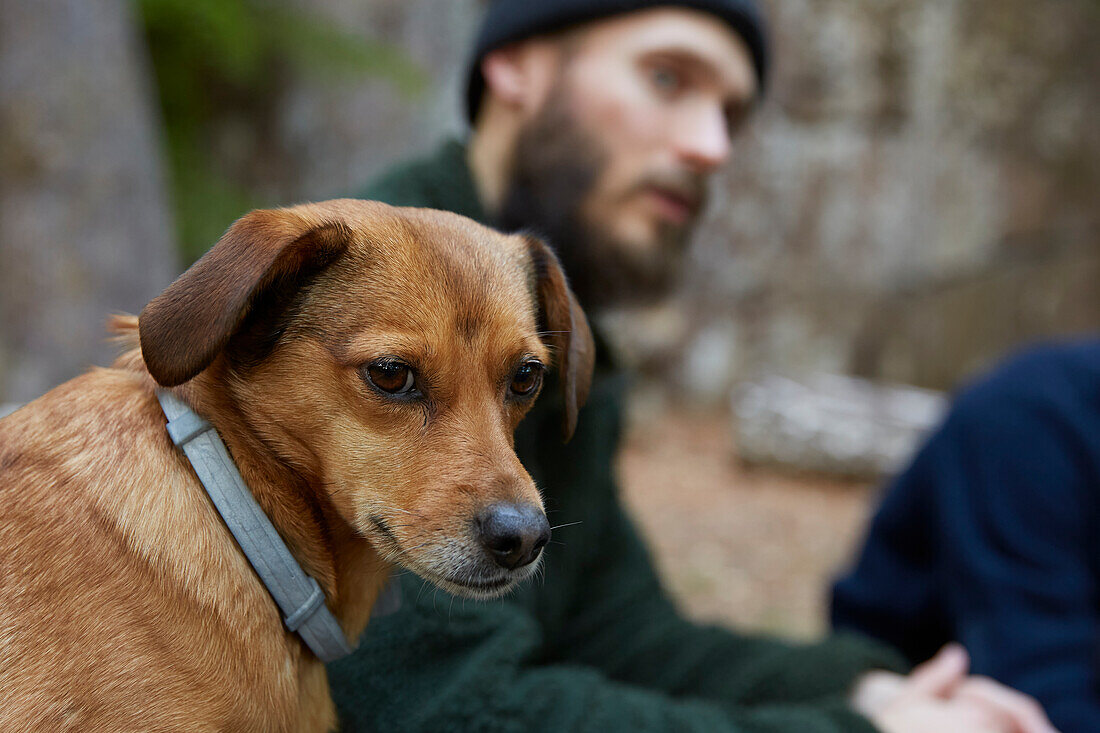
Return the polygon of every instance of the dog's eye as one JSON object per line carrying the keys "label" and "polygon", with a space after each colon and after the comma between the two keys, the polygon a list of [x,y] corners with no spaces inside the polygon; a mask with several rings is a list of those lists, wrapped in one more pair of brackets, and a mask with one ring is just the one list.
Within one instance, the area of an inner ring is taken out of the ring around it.
{"label": "dog's eye", "polygon": [[541,383],[545,365],[536,360],[530,360],[521,365],[514,374],[511,382],[510,389],[513,394],[519,396],[526,396],[535,392]]}
{"label": "dog's eye", "polygon": [[387,393],[398,395],[406,395],[414,389],[415,381],[413,370],[405,363],[392,359],[382,359],[369,364],[365,370],[368,379],[377,388]]}

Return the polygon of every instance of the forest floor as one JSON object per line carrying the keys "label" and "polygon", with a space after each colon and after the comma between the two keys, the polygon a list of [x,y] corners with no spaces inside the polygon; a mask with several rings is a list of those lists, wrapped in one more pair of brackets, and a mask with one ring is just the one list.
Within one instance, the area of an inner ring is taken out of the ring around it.
{"label": "forest floor", "polygon": [[737,462],[729,414],[665,409],[631,421],[618,467],[625,502],[643,530],[665,584],[691,618],[805,639],[819,636],[826,629],[828,588],[834,574],[849,561],[863,532],[876,491],[869,484],[836,481],[815,477],[785,475],[772,470],[745,468]]}

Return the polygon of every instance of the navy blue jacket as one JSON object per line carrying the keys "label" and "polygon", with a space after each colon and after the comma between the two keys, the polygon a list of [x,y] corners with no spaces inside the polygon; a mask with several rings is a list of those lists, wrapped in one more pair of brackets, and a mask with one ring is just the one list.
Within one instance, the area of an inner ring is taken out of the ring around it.
{"label": "navy blue jacket", "polygon": [[969,648],[974,673],[988,675],[1038,698],[1062,733],[1100,732],[1100,357],[1100,340],[1039,347],[1024,353],[960,394],[947,420],[886,493],[854,570],[835,585],[832,612],[834,626],[863,631],[900,647],[914,663],[929,658],[942,644],[955,639]]}

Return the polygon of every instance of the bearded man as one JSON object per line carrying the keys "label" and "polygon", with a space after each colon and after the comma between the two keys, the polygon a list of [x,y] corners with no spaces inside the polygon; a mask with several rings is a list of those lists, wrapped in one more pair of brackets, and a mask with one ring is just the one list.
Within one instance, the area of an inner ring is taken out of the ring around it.
{"label": "bearded man", "polygon": [[[541,488],[553,523],[570,526],[544,555],[544,578],[497,602],[453,602],[409,574],[400,578],[402,609],[372,621],[355,655],[328,667],[334,694],[346,730],[443,731],[731,731],[819,733],[847,731],[1050,731],[1034,702],[1005,688],[973,685],[965,678],[966,653],[951,648],[906,678],[896,673],[902,663],[893,650],[854,636],[834,637],[813,645],[796,645],[692,624],[681,617],[661,588],[643,544],[619,503],[612,469],[622,424],[623,377],[601,348],[591,394],[571,443],[561,444],[559,408],[548,399],[538,403],[516,432],[516,452]],[[704,202],[707,178],[730,157],[732,137],[761,94],[769,66],[763,22],[751,0],[646,1],[642,0],[498,0],[490,5],[473,56],[467,99],[472,131],[467,143],[448,142],[430,157],[399,168],[367,188],[361,196],[395,204],[446,209],[507,230],[522,228],[545,237],[555,248],[583,305],[591,313],[609,305],[659,298],[675,279],[688,237]]]}

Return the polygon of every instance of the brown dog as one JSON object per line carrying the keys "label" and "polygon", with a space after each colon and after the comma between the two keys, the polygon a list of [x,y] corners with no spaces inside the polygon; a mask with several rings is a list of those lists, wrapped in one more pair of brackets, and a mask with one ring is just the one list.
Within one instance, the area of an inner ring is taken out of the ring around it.
{"label": "brown dog", "polygon": [[116,325],[131,348],[109,369],[97,369],[60,386],[0,422],[0,730],[322,731],[337,723],[322,664],[283,623],[279,610],[235,543],[183,454],[169,439],[155,390],[165,386],[215,426],[252,493],[302,566],[323,588],[328,605],[352,641],[360,634],[394,562],[454,592],[483,597],[504,591],[529,574],[549,533],[538,492],[513,451],[511,434],[539,391],[543,367],[553,355],[561,376],[568,433],[587,394],[593,355],[591,333],[551,251],[528,236],[504,236],[453,214],[345,200],[253,213],[237,222],[209,253],[145,308],[139,319],[120,319]]}

